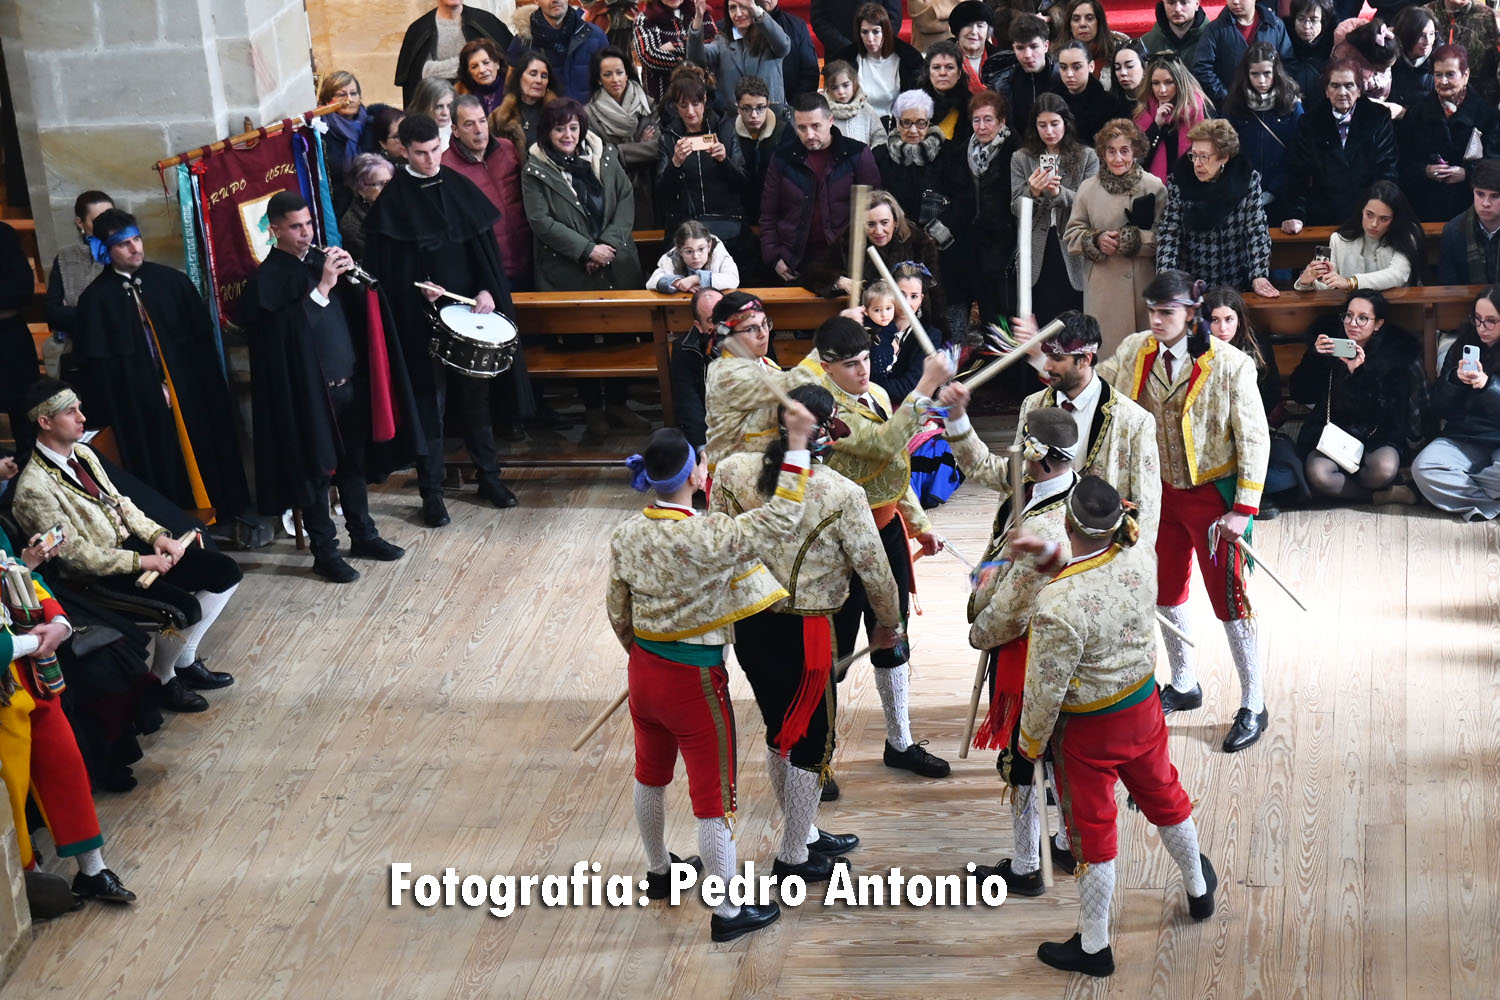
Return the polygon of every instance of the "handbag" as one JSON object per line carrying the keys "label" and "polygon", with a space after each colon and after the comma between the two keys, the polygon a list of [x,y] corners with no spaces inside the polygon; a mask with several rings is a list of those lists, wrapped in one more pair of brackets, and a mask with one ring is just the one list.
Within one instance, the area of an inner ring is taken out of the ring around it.
{"label": "handbag", "polygon": [[1328,395],[1326,403],[1327,418],[1315,449],[1319,453],[1329,458],[1346,473],[1352,475],[1358,471],[1364,452],[1364,444],[1358,439],[1332,422],[1331,417],[1332,371],[1330,366]]}

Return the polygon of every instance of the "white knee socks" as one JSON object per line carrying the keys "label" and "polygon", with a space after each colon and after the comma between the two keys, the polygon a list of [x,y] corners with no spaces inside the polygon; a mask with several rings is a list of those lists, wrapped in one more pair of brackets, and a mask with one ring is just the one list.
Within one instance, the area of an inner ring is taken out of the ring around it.
{"label": "white knee socks", "polygon": [[808,860],[808,835],[813,826],[820,801],[821,792],[818,773],[787,764],[785,771],[784,823],[781,847],[777,857],[786,864],[802,864]]}
{"label": "white knee socks", "polygon": [[98,847],[76,856],[75,860],[82,875],[89,876],[97,875],[107,867],[102,857],[102,852]]}
{"label": "white knee socks", "polygon": [[1039,802],[1035,787],[1030,785],[1014,788],[1011,804],[1015,850],[1011,863],[1011,869],[1015,874],[1024,875],[1036,872],[1040,866],[1040,816],[1039,807],[1044,807],[1044,802]]}
{"label": "white knee socks", "polygon": [[665,787],[649,786],[637,781],[635,785],[634,802],[636,818],[646,855],[648,871],[663,874],[669,871],[670,859],[664,838],[665,816]]}
{"label": "white knee socks", "polygon": [[1096,953],[1109,946],[1109,918],[1111,902],[1115,884],[1115,860],[1089,864],[1078,878],[1080,901],[1079,929],[1083,951],[1090,954]]}
{"label": "white knee socks", "polygon": [[[1197,685],[1195,669],[1189,647],[1179,638],[1163,628],[1159,630],[1167,652],[1172,675],[1171,685],[1179,692],[1189,692]],[[1172,606],[1157,605],[1157,612],[1186,634],[1191,635],[1186,605]]]}
{"label": "white knee socks", "polygon": [[221,593],[215,593],[208,591],[199,591],[194,595],[200,604],[201,619],[183,632],[183,646],[179,653],[175,666],[184,667],[190,666],[196,657],[199,642],[223,611],[237,589],[238,583]]}
{"label": "white knee socks", "polygon": [[909,663],[902,663],[892,668],[874,668],[876,686],[881,700],[887,731],[887,740],[896,751],[905,751],[912,743],[909,721]]}
{"label": "white knee socks", "polygon": [[151,672],[163,685],[175,678],[175,668],[184,645],[184,633],[174,631],[158,632],[154,639],[151,664]]}
{"label": "white knee socks", "polygon": [[[703,873],[717,875],[727,883],[736,873],[736,853],[730,830],[723,818],[700,819],[698,825],[699,853],[703,863]],[[729,902],[726,894],[725,901],[714,909],[714,915],[727,919],[737,916],[741,907]]]}
{"label": "white knee socks", "polygon": [[1258,639],[1258,627],[1254,617],[1223,622],[1236,669],[1242,686],[1242,706],[1257,714],[1264,709],[1262,683],[1262,667]]}
{"label": "white knee socks", "polygon": [[1194,820],[1190,817],[1183,822],[1172,826],[1158,827],[1158,831],[1164,846],[1181,870],[1187,892],[1191,897],[1201,896],[1208,890],[1202,868],[1202,859],[1196,827]]}

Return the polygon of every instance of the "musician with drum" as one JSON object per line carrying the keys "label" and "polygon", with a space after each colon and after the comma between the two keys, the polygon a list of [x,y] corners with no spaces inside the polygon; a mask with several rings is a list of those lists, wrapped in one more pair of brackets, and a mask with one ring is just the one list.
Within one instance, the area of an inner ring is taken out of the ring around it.
{"label": "musician with drum", "polygon": [[310,208],[299,193],[284,190],[269,199],[267,218],[276,243],[250,281],[241,318],[249,332],[258,510],[277,517],[288,508],[301,508],[317,574],[336,583],[353,582],[360,574],[341,557],[336,528],[330,516],[329,486],[336,485],[351,540],[350,556],[385,561],[399,559],[405,551],[381,538],[368,510],[366,485],[410,464],[425,444],[395,323],[380,292],[344,250],[316,248]]}
{"label": "musician with drum", "polygon": [[408,364],[426,443],[426,457],[417,463],[424,521],[433,528],[450,523],[442,492],[444,476],[444,410],[450,386],[460,399],[467,451],[478,472],[479,495],[501,509],[517,505],[516,497],[501,480],[490,409],[491,379],[499,375],[506,383],[496,388],[515,393],[515,415],[524,420],[534,416],[534,404],[518,350],[509,289],[493,228],[499,211],[472,181],[442,164],[437,123],[427,115],[413,114],[403,120],[397,132],[408,153],[408,165],[399,169],[365,219],[366,265],[387,290]]}

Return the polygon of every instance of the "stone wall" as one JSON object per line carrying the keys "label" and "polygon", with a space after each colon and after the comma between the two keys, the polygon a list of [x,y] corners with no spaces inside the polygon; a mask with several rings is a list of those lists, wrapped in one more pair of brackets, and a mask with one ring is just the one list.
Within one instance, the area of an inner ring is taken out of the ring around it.
{"label": "stone wall", "polygon": [[[402,95],[393,82],[397,55],[407,26],[421,14],[435,6],[434,0],[366,0],[353,4],[340,0],[307,0],[307,13],[311,33],[315,71],[321,75],[336,70],[350,70],[360,81],[365,104],[384,103],[401,104]],[[508,25],[515,6],[514,0],[469,0],[469,4],[495,13]]]}
{"label": "stone wall", "polygon": [[166,263],[181,263],[181,242],[175,194],[164,196],[153,162],[240,131],[246,115],[257,124],[303,112],[315,104],[307,20],[302,0],[50,0],[0,4],[0,33],[15,103],[24,163],[43,259],[50,259],[60,242],[74,239],[72,203],[80,190],[102,188],[141,219],[150,257]]}
{"label": "stone wall", "polygon": [[17,838],[10,809],[4,807],[0,812],[0,987],[4,984],[18,964],[31,939],[31,920],[25,893],[24,880],[20,862]]}

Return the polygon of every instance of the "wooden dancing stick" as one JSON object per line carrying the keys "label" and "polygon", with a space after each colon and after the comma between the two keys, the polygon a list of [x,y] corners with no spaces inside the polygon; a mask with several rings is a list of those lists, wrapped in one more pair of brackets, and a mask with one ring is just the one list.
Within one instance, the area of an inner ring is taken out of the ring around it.
{"label": "wooden dancing stick", "polygon": [[1052,843],[1047,802],[1044,760],[1039,757],[1034,763],[1033,779],[1035,800],[1039,815],[1040,841],[1039,858],[1043,883],[1046,888],[1052,888],[1054,884],[1054,875],[1051,855]]}
{"label": "wooden dancing stick", "polygon": [[870,653],[872,648],[869,644],[838,660],[833,664],[832,673],[835,681],[841,681],[846,674],[849,668],[856,660]]}
{"label": "wooden dancing stick", "polygon": [[1159,612],[1156,612],[1156,618],[1161,628],[1172,633],[1176,638],[1190,648],[1196,648],[1190,637]]}
{"label": "wooden dancing stick", "polygon": [[954,548],[946,538],[942,538],[943,551],[947,552],[966,566],[971,572],[976,568],[976,564],[967,558]]}
{"label": "wooden dancing stick", "polygon": [[[136,587],[143,589],[149,588],[161,575],[160,571],[148,570],[141,573],[135,582]],[[190,545],[195,541],[201,541],[198,531],[194,529],[183,534],[177,541],[185,547]]]}
{"label": "wooden dancing stick", "polygon": [[864,219],[867,214],[870,190],[868,185],[858,184],[853,187],[852,209],[850,214],[849,309],[858,308],[861,304],[862,282],[866,236]]}
{"label": "wooden dancing stick", "polygon": [[1055,319],[1042,328],[1023,346],[1019,346],[1008,354],[961,381],[971,392],[1003,371],[1027,358],[1030,354],[1029,347],[1040,344],[1063,331],[1065,325],[1059,320]]}
{"label": "wooden dancing stick", "polygon": [[1260,569],[1265,572],[1304,612],[1309,609],[1297,595],[1271,568],[1251,547],[1249,543],[1242,537],[1235,538],[1235,543],[1247,557],[1255,561]]}
{"label": "wooden dancing stick", "polygon": [[1030,197],[1022,197],[1018,203],[1017,244],[1018,255],[1017,278],[1017,314],[1021,316],[1030,316],[1032,312],[1031,241],[1032,223],[1034,203]]}
{"label": "wooden dancing stick", "polygon": [[572,744],[570,749],[575,752],[581,748],[627,700],[629,696],[628,688],[618,695],[605,710],[598,715],[585,729]]}
{"label": "wooden dancing stick", "polygon": [[895,292],[896,304],[909,323],[913,334],[923,348],[925,355],[930,356],[938,352],[904,296],[900,291],[888,268],[878,252],[878,248],[872,246],[867,248],[868,255],[883,279],[888,283]]}
{"label": "wooden dancing stick", "polygon": [[760,358],[753,358],[747,353],[741,351],[735,338],[731,335],[722,339],[720,347],[736,357],[754,362],[756,371],[767,387],[783,406],[789,407],[793,404],[791,399],[766,369]]}
{"label": "wooden dancing stick", "polygon": [[478,303],[476,299],[464,296],[447,291],[434,284],[423,281],[417,281],[413,284],[422,290],[436,292],[443,296],[472,307],[477,306]]}
{"label": "wooden dancing stick", "polygon": [[985,680],[989,651],[981,649],[970,699],[967,721],[958,754],[959,759],[967,759],[973,738],[981,694]]}

